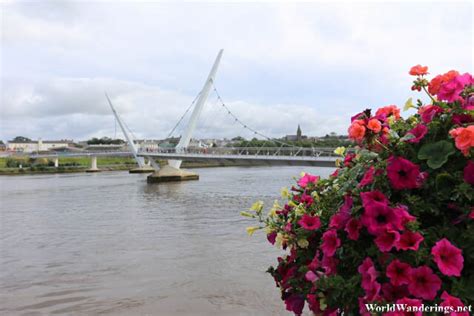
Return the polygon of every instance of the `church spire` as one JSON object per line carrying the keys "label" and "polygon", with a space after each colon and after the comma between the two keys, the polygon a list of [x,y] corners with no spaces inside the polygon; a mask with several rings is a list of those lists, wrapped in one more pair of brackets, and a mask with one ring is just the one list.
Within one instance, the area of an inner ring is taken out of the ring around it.
{"label": "church spire", "polygon": [[297,134],[296,132],[297,140],[298,141],[300,141],[302,137],[302,132],[299,124],[298,123]]}

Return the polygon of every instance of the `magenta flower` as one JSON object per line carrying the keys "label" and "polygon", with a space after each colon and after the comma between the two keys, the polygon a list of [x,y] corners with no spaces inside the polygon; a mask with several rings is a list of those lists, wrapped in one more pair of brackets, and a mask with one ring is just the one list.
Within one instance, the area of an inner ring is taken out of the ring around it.
{"label": "magenta flower", "polygon": [[[474,118],[472,115],[468,114],[453,114],[452,119],[452,123],[455,125],[461,125],[474,122]],[[473,99],[474,101],[474,97],[473,95]]]}
{"label": "magenta flower", "polygon": [[300,220],[298,222],[299,225],[305,229],[308,230],[312,231],[313,230],[317,230],[321,225],[320,218],[317,216],[313,216],[306,214],[304,214]]}
{"label": "magenta flower", "polygon": [[319,268],[321,267],[321,261],[319,259],[319,253],[318,251],[308,266],[308,269],[314,271]]}
{"label": "magenta flower", "polygon": [[[450,295],[445,291],[444,290],[441,296],[443,300],[443,302],[441,302],[440,306],[445,307],[454,307],[455,311],[458,307],[463,307],[465,306],[459,298]],[[458,312],[454,311],[454,312],[449,313],[449,315],[458,316],[469,316],[469,312]]]}
{"label": "magenta flower", "polygon": [[382,232],[375,238],[375,243],[381,252],[389,252],[395,245],[399,241],[400,237],[400,233],[394,230],[389,229]]}
{"label": "magenta flower", "polygon": [[323,256],[321,263],[322,268],[325,270],[325,274],[328,276],[333,275],[337,273],[337,265],[339,262],[340,261],[335,258],[324,255]]}
{"label": "magenta flower", "polygon": [[308,306],[311,311],[316,314],[319,313],[321,313],[320,304],[318,298],[315,294],[308,294],[306,297],[307,303],[308,301]]}
{"label": "magenta flower", "polygon": [[362,228],[362,225],[359,220],[355,219],[356,218],[351,218],[347,223],[345,229],[348,235],[348,238],[352,240],[358,240],[359,236],[360,229]]}
{"label": "magenta flower", "polygon": [[289,296],[289,297],[285,299],[286,309],[288,311],[292,312],[296,315],[301,315],[304,307],[305,302],[304,298],[300,295],[296,294],[293,294]]}
{"label": "magenta flower", "polygon": [[341,244],[341,240],[339,239],[337,235],[337,231],[335,229],[331,229],[327,231],[322,235],[322,242],[321,247],[322,251],[325,256],[330,257],[334,256],[335,253],[337,249]]}
{"label": "magenta flower", "polygon": [[392,186],[395,189],[401,190],[402,189],[413,189],[417,188],[421,186],[421,179],[422,175],[419,169],[419,166],[406,159],[399,157],[391,156],[388,160],[387,175]]}
{"label": "magenta flower", "polygon": [[372,183],[374,178],[375,169],[372,165],[364,174],[358,186],[361,187],[365,186]]}
{"label": "magenta flower", "polygon": [[319,176],[316,176],[306,173],[305,172],[304,176],[299,179],[297,183],[300,187],[305,188],[309,185],[307,184],[314,184],[318,182],[319,178]]}
{"label": "magenta flower", "polygon": [[267,239],[273,246],[275,243],[277,234],[276,232],[272,232],[268,234],[267,235]]}
{"label": "magenta flower", "polygon": [[423,236],[419,233],[418,232],[406,231],[401,235],[399,240],[397,244],[396,245],[397,250],[414,250],[414,251],[418,250],[420,243],[424,240]]}
{"label": "magenta flower", "polygon": [[418,111],[421,117],[421,120],[426,124],[430,123],[436,115],[443,112],[443,110],[441,107],[432,105],[428,105],[420,108],[419,111]]}
{"label": "magenta flower", "polygon": [[428,130],[428,129],[425,125],[421,124],[419,124],[407,132],[407,134],[410,134],[414,136],[415,137],[408,140],[406,140],[406,142],[413,143],[419,143],[421,139],[423,139],[426,134],[427,134]]}
{"label": "magenta flower", "polygon": [[367,257],[358,268],[358,272],[361,274],[362,278],[362,289],[366,289],[370,288],[372,283],[375,282],[377,277],[378,277],[378,273],[375,268],[374,264],[371,258]]}
{"label": "magenta flower", "polygon": [[447,82],[442,84],[437,94],[438,99],[450,102],[458,101],[462,100],[461,93],[464,89],[466,85],[470,85],[473,81],[471,75],[467,73],[457,76]]}
{"label": "magenta flower", "polygon": [[433,300],[441,287],[442,283],[440,279],[428,266],[422,266],[418,268],[412,268],[410,276],[410,282],[408,287],[410,294],[416,297],[428,300]]}
{"label": "magenta flower", "polygon": [[[396,301],[397,304],[405,304],[406,306],[415,307],[421,307],[422,305],[422,301],[418,299],[413,299],[404,297]],[[389,314],[389,315],[394,316],[403,316],[407,315],[407,313],[400,311],[402,312],[394,312],[393,314]],[[409,313],[409,315],[418,316],[423,316],[423,312],[419,311],[415,312]]]}
{"label": "magenta flower", "polygon": [[310,270],[308,271],[307,271],[305,275],[305,279],[310,282],[313,282],[318,279],[317,275],[312,271]]}
{"label": "magenta flower", "polygon": [[363,192],[359,193],[362,200],[363,206],[366,207],[374,202],[378,202],[387,205],[389,201],[388,199],[382,192],[375,190],[376,191]]}
{"label": "magenta flower", "polygon": [[342,229],[350,219],[350,211],[352,207],[353,203],[353,198],[349,195],[345,195],[344,198],[344,203],[340,208],[338,212],[331,217],[329,225],[330,228]]}
{"label": "magenta flower", "polygon": [[399,285],[409,284],[410,280],[411,267],[409,264],[405,263],[402,262],[397,259],[395,259],[387,266],[386,273],[387,277],[389,278],[391,283],[395,286],[401,286]]}
{"label": "magenta flower", "polygon": [[472,185],[474,185],[474,162],[471,160],[469,160],[466,166],[463,171],[463,175],[464,181]]}
{"label": "magenta flower", "polygon": [[402,221],[402,226],[404,226],[408,223],[416,220],[416,217],[412,216],[408,211],[408,207],[404,205],[400,205],[393,209],[393,210],[399,213],[401,217]]}
{"label": "magenta flower", "polygon": [[433,248],[432,247],[431,253],[439,269],[444,275],[449,276],[455,276],[459,277],[463,268],[464,259],[462,255],[462,250],[454,246],[445,238],[443,238],[437,242]]}
{"label": "magenta flower", "polygon": [[400,230],[402,227],[402,219],[399,213],[394,211],[392,208],[384,204],[376,202],[367,205],[361,218],[361,222],[367,229],[369,233],[373,235],[377,235],[385,231],[390,229],[395,230]]}

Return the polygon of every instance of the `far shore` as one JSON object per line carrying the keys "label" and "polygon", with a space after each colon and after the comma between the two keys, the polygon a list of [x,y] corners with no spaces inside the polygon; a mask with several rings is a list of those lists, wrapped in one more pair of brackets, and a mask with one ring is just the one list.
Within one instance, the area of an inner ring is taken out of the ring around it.
{"label": "far shore", "polygon": [[[60,163],[59,167],[51,167],[53,166],[42,167],[8,168],[3,163],[0,172],[0,176],[32,175],[47,174],[79,173],[85,173],[89,168],[89,166],[83,164],[76,166],[62,166]],[[192,169],[195,168],[204,168],[225,167],[248,166],[248,164],[240,162],[232,162],[228,161],[222,162],[211,161],[207,162],[182,162],[182,168]],[[126,171],[138,167],[134,164],[130,162],[127,157],[127,161],[119,162],[112,164],[102,165],[98,164],[98,168],[101,172],[114,171]],[[167,164],[164,160],[160,165]],[[266,164],[260,164],[263,166]]]}

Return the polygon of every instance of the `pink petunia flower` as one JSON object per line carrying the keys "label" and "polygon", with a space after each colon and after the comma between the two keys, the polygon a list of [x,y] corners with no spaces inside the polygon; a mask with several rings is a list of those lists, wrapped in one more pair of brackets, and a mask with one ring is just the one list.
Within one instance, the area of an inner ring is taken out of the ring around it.
{"label": "pink petunia flower", "polygon": [[317,216],[313,216],[306,214],[304,214],[300,220],[298,222],[299,225],[305,229],[310,231],[319,229],[321,225],[320,218]]}
{"label": "pink petunia flower", "polygon": [[308,306],[311,311],[316,314],[319,313],[321,313],[320,304],[318,298],[316,294],[308,294],[306,297],[307,303],[308,301]]}
{"label": "pink petunia flower", "polygon": [[402,226],[404,226],[408,223],[416,220],[416,217],[412,216],[408,211],[408,207],[404,205],[400,205],[394,208],[394,210],[400,214],[402,221]]}
{"label": "pink petunia flower", "polygon": [[368,207],[366,206],[373,203],[373,202],[377,202],[381,203],[385,205],[388,205],[389,200],[388,199],[382,192],[375,190],[373,191],[365,192],[361,192],[360,195],[364,207]]}
{"label": "pink petunia flower", "polygon": [[[421,308],[422,304],[422,301],[418,299],[413,299],[405,297],[403,298],[396,300],[396,304],[406,305],[407,306],[412,307],[412,311],[414,306],[415,307]],[[386,316],[408,316],[406,315],[415,316],[423,316],[423,312],[422,311],[410,312],[411,313],[404,311],[393,311],[395,312],[390,312],[383,315]]]}
{"label": "pink petunia flower", "polygon": [[387,175],[392,186],[395,189],[401,190],[402,189],[414,189],[420,187],[422,183],[420,177],[422,176],[420,171],[419,166],[406,159],[399,157],[391,156],[388,160]]}
{"label": "pink petunia flower", "polygon": [[399,285],[409,284],[410,280],[411,267],[409,264],[405,263],[402,262],[397,259],[395,259],[387,266],[386,273],[387,277],[389,278],[391,283],[395,286],[401,286]]}
{"label": "pink petunia flower", "polygon": [[286,309],[288,311],[292,312],[296,315],[301,315],[304,307],[305,301],[303,296],[297,294],[293,294],[291,295],[285,299]]}
{"label": "pink petunia flower", "polygon": [[464,259],[462,255],[462,250],[454,246],[445,238],[439,240],[432,249],[431,253],[439,269],[444,275],[449,276],[455,276],[459,277],[463,268]]}
{"label": "pink petunia flower", "polygon": [[428,130],[428,129],[425,125],[421,124],[419,124],[407,132],[407,134],[410,134],[414,136],[415,137],[407,140],[406,141],[406,142],[413,143],[419,143],[421,139],[423,139],[426,134],[427,134]]}
{"label": "pink petunia flower", "polygon": [[459,307],[465,307],[465,306],[459,298],[450,295],[445,291],[444,290],[441,296],[443,300],[440,305],[440,306],[445,307],[454,307],[455,311],[449,313],[449,315],[458,316],[469,316],[469,312],[468,311],[462,312],[457,312],[456,309]]}
{"label": "pink petunia flower", "polygon": [[464,181],[472,185],[474,185],[474,162],[471,160],[469,160],[466,166],[463,171],[463,175]]}
{"label": "pink petunia flower", "polygon": [[362,226],[361,222],[358,219],[352,218],[347,222],[345,229],[348,235],[348,238],[352,240],[358,240],[359,238],[359,233]]}
{"label": "pink petunia flower", "polygon": [[420,244],[424,239],[424,237],[419,233],[418,232],[406,231],[401,235],[399,240],[397,244],[396,245],[397,250],[414,250],[414,251],[418,250]]}
{"label": "pink petunia flower", "polygon": [[322,242],[321,247],[322,251],[325,256],[330,257],[334,256],[335,253],[337,249],[341,244],[341,240],[339,239],[337,235],[337,231],[335,229],[331,229],[327,231],[322,235]]}
{"label": "pink petunia flower", "polygon": [[381,252],[389,252],[398,242],[400,238],[400,233],[394,230],[388,229],[378,234],[378,235],[375,239],[375,243]]}
{"label": "pink petunia flower", "polygon": [[384,204],[376,202],[372,202],[366,206],[362,215],[361,220],[362,224],[366,227],[369,233],[373,235],[377,235],[385,231],[390,229],[395,230],[400,230],[402,227],[402,219],[399,213],[394,211],[392,208]]}
{"label": "pink petunia flower", "polygon": [[313,282],[317,280],[318,279],[317,275],[312,271],[311,270],[307,271],[305,275],[305,279],[310,282]]}
{"label": "pink petunia flower", "polygon": [[372,183],[374,179],[375,169],[372,165],[364,174],[358,186],[361,187],[368,185]]}
{"label": "pink petunia flower", "polygon": [[441,107],[432,105],[425,105],[427,106],[420,107],[418,111],[421,117],[421,119],[425,124],[429,124],[437,114],[442,113],[443,113],[443,109]]}
{"label": "pink petunia flower", "polygon": [[349,195],[345,195],[344,198],[344,203],[340,208],[337,213],[332,216],[330,220],[329,226],[330,228],[341,229],[344,227],[350,218],[350,211],[352,207],[353,203],[353,198]]}
{"label": "pink petunia flower", "polygon": [[323,256],[321,263],[322,268],[325,270],[325,274],[328,276],[333,275],[337,273],[337,266],[339,262],[340,261],[335,258],[324,255]]}
{"label": "pink petunia flower", "polygon": [[318,182],[319,180],[319,176],[316,176],[306,173],[305,172],[304,176],[299,179],[297,183],[300,187],[305,188],[309,185],[307,184],[314,184]]}
{"label": "pink petunia flower", "polygon": [[440,278],[435,274],[433,272],[429,267],[425,266],[420,267],[412,269],[410,275],[410,282],[408,287],[410,294],[416,297],[428,300],[433,300],[441,287],[442,282]]}

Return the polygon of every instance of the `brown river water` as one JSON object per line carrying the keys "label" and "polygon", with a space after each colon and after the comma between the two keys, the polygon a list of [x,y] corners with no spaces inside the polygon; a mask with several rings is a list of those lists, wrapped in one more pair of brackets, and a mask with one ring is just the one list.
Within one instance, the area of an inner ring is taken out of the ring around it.
{"label": "brown river water", "polygon": [[261,199],[270,207],[282,187],[292,185],[293,177],[304,171],[323,176],[329,175],[333,170],[326,168],[302,167],[229,167],[221,168],[194,169],[201,177],[199,181],[147,185],[145,175],[122,172],[106,172],[94,174],[73,174],[0,177],[0,315],[288,315],[272,279],[265,271],[281,252],[267,242],[263,232],[257,232],[250,238],[244,229],[255,222],[239,215],[240,211],[248,209],[254,201]]}

